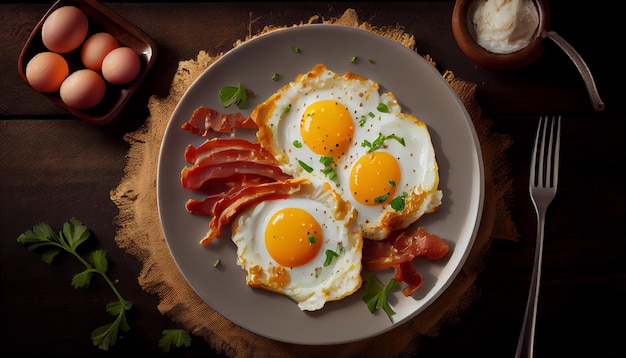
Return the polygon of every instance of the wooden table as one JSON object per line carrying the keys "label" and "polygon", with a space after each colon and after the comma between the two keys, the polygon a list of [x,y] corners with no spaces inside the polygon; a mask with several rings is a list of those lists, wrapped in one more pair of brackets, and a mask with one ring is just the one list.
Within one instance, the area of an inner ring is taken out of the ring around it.
{"label": "wooden table", "polygon": [[[229,50],[235,41],[247,35],[250,18],[259,18],[252,26],[253,33],[270,24],[293,24],[315,15],[340,16],[346,8],[354,8],[362,20],[380,26],[398,24],[415,36],[418,53],[432,55],[439,68],[453,71],[458,78],[478,84],[477,95],[484,115],[494,120],[494,131],[512,136],[514,144],[509,153],[514,183],[513,217],[520,233],[519,241],[495,241],[486,259],[485,268],[476,283],[482,294],[461,316],[458,322],[446,325],[438,336],[421,339],[420,357],[505,357],[514,355],[527,295],[535,245],[535,219],[527,188],[530,151],[539,114],[563,114],[561,167],[558,194],[548,211],[543,276],[539,305],[536,349],[538,357],[625,357],[626,307],[626,178],[624,174],[626,123],[623,59],[616,54],[623,44],[625,22],[615,2],[590,2],[583,6],[559,2],[551,3],[551,28],[565,38],[581,53],[594,74],[607,110],[597,113],[593,111],[579,73],[563,52],[551,43],[537,63],[515,72],[497,72],[478,68],[461,53],[451,32],[452,1],[316,3],[244,3],[102,2],[151,36],[158,46],[158,61],[133,98],[115,120],[106,126],[92,126],[72,116],[23,83],[16,72],[18,55],[29,34],[52,1],[0,4],[1,45],[0,50],[0,236],[0,298],[2,355],[99,356],[106,354],[93,346],[88,335],[98,322],[108,319],[103,307],[109,301],[109,288],[99,284],[76,290],[70,286],[70,279],[81,267],[69,257],[50,267],[16,241],[17,236],[40,221],[57,227],[74,215],[87,223],[96,239],[94,243],[108,252],[111,277],[118,278],[120,291],[136,305],[130,316],[131,331],[111,352],[159,354],[157,343],[163,329],[174,327],[171,321],[157,311],[158,298],[143,291],[137,281],[141,263],[114,244],[116,208],[108,197],[123,175],[128,147],[122,135],[140,127],[148,116],[147,103],[150,95],[165,96],[179,60],[195,58],[200,49],[215,53]],[[176,356],[211,355],[211,348],[196,338],[190,348],[176,350]]]}

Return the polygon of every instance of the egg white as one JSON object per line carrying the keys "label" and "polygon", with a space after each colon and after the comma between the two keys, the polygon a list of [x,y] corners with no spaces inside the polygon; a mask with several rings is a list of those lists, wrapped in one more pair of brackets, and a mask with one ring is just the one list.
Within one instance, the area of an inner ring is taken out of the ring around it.
{"label": "egg white", "polygon": [[[237,247],[237,264],[247,272],[246,283],[253,287],[259,287],[282,294],[297,302],[301,310],[317,310],[323,307],[325,302],[337,300],[352,294],[361,286],[361,254],[363,239],[356,223],[356,212],[325,184],[317,181],[317,185],[305,185],[303,191],[285,199],[264,201],[242,212],[232,224],[232,240]],[[281,208],[305,208],[322,226],[323,240],[321,248],[317,256],[306,264],[295,267],[283,267],[271,257],[265,245],[265,229],[271,216]],[[286,273],[289,278],[285,284],[277,284],[271,274],[277,270]],[[333,259],[330,265],[324,266],[326,259],[326,250],[331,250],[340,255]]]}
{"label": "egg white", "polygon": [[[386,238],[391,231],[405,228],[424,214],[436,211],[442,201],[442,192],[438,190],[439,176],[435,153],[427,126],[413,115],[405,114],[392,92],[379,94],[379,83],[348,72],[341,76],[318,63],[311,71],[300,75],[295,81],[283,87],[253,111],[252,117],[258,125],[257,140],[279,160],[283,171],[295,177],[315,178],[327,181],[342,197],[356,208],[360,227],[365,238],[379,240]],[[313,152],[305,145],[295,146],[295,142],[303,143],[300,131],[300,120],[305,109],[314,102],[327,99],[339,101],[348,109],[354,120],[354,135],[349,149],[335,163],[336,178],[332,180],[322,171],[326,166],[319,161],[320,155]],[[393,134],[404,139],[404,146],[394,140],[388,140],[376,151],[387,151],[398,160],[401,168],[401,179],[395,195],[405,195],[406,208],[398,212],[387,203],[373,206],[361,204],[355,200],[349,190],[351,167],[369,150],[361,143],[374,140],[381,134],[386,136]],[[312,169],[309,173],[300,162]],[[382,103],[386,109],[378,108]]]}

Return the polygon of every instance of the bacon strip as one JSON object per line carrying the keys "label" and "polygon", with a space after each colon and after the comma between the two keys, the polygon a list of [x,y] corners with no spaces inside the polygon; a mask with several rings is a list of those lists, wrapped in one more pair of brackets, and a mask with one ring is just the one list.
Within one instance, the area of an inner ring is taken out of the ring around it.
{"label": "bacon strip", "polygon": [[221,133],[231,134],[234,128],[249,128],[253,129],[258,127],[250,117],[245,117],[240,113],[223,114],[213,109],[200,107],[195,110],[190,119],[181,126],[182,129],[190,131],[195,134],[203,136],[207,136],[211,130]]}
{"label": "bacon strip", "polygon": [[258,144],[241,139],[233,138],[214,138],[205,141],[202,145],[196,147],[189,145],[185,151],[185,160],[194,165],[185,167],[181,171],[181,185],[186,189],[205,194],[205,198],[201,200],[189,199],[186,204],[186,209],[193,214],[211,216],[208,233],[200,240],[200,245],[205,245],[215,238],[220,236],[223,225],[227,224],[242,210],[261,201],[285,198],[300,189],[302,180],[296,180],[281,171],[275,158]]}
{"label": "bacon strip", "polygon": [[302,180],[295,180],[281,182],[273,182],[262,184],[255,186],[243,187],[238,190],[232,195],[230,195],[215,203],[215,212],[219,214],[213,217],[209,224],[209,230],[205,236],[200,241],[200,245],[205,245],[221,235],[221,230],[224,225],[229,223],[236,214],[254,204],[267,200],[283,199],[300,190]]}
{"label": "bacon strip", "polygon": [[255,143],[239,138],[213,138],[205,141],[204,143],[197,147],[190,145],[186,148],[184,156],[186,161],[191,164],[195,164],[198,159],[215,155],[220,152],[227,150],[238,150],[244,152],[251,152],[248,154],[255,154],[251,158],[255,158],[267,160],[267,162],[276,162],[275,159],[270,152],[257,143]]}
{"label": "bacon strip", "polygon": [[407,285],[402,291],[405,296],[409,296],[419,288],[422,283],[422,277],[413,267],[412,262],[416,257],[423,256],[431,260],[437,260],[443,258],[449,251],[449,245],[438,236],[427,232],[423,227],[417,227],[413,226],[401,231],[394,232],[388,239],[379,241],[369,240],[364,241],[362,256],[362,263],[364,268],[372,270],[379,270],[389,268],[394,268],[394,278],[399,282],[405,282]]}

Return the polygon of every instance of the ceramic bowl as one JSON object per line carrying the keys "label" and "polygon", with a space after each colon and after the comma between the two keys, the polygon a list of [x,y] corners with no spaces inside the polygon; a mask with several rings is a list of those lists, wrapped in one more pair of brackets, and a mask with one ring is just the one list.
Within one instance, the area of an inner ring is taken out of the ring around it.
{"label": "ceramic bowl", "polygon": [[548,28],[549,24],[549,9],[546,1],[542,0],[538,0],[534,1],[539,15],[539,24],[534,36],[528,45],[517,51],[506,54],[491,52],[479,45],[475,40],[472,20],[472,14],[469,14],[472,2],[477,0],[457,0],[453,9],[452,22],[452,26],[453,34],[458,45],[465,55],[469,58],[477,65],[484,68],[496,70],[515,70],[526,66],[534,62],[544,52],[544,35]]}

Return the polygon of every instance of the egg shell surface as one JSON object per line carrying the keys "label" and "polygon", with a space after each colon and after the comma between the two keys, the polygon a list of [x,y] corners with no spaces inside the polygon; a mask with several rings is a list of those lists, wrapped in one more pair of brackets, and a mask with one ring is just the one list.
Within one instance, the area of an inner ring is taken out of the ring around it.
{"label": "egg shell surface", "polygon": [[56,92],[69,74],[69,68],[65,59],[59,54],[52,52],[41,52],[34,56],[28,63],[25,71],[25,75],[31,87],[41,92]]}
{"label": "egg shell surface", "polygon": [[94,107],[101,102],[105,95],[106,91],[106,85],[104,80],[99,74],[92,70],[88,69],[82,69],[71,73],[61,85],[60,90],[60,96],[64,103],[70,107],[80,109],[88,109]]}
{"label": "egg shell surface", "polygon": [[137,77],[141,69],[141,62],[136,52],[132,49],[128,47],[118,47],[107,54],[104,58],[102,64],[102,74],[109,83],[121,85],[129,83]]}
{"label": "egg shell surface", "polygon": [[64,6],[52,12],[44,22],[41,32],[44,45],[51,51],[59,53],[67,53],[76,49],[81,45],[87,36],[89,25],[86,15],[78,8],[74,6]]}
{"label": "egg shell surface", "polygon": [[120,46],[117,40],[111,35],[105,32],[100,32],[89,37],[81,47],[81,60],[86,68],[99,72],[102,70],[102,63],[105,57],[113,50]]}

